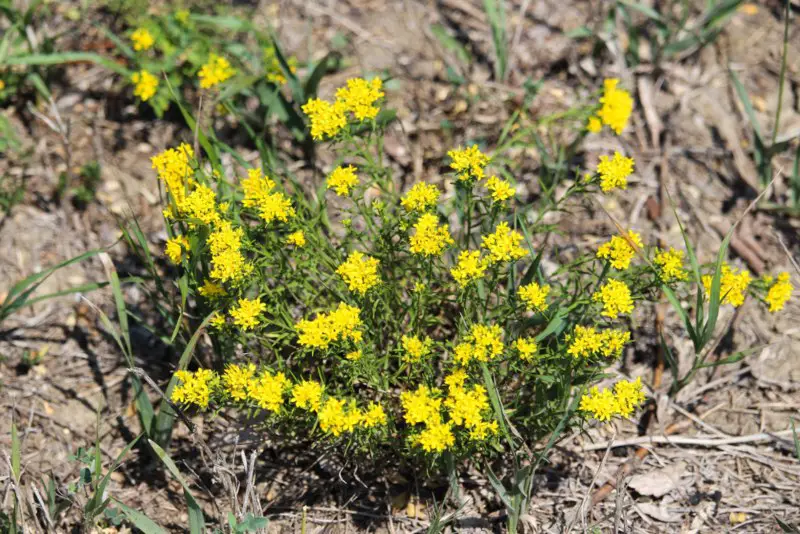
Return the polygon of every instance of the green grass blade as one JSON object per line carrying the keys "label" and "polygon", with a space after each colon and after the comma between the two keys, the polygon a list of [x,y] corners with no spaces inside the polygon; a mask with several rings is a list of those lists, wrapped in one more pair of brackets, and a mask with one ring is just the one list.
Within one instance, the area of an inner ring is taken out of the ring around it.
{"label": "green grass blade", "polygon": [[35,66],[45,66],[58,65],[70,63],[89,62],[105,68],[130,79],[132,72],[114,61],[95,53],[87,52],[61,52],[50,54],[33,54],[9,57],[6,61],[6,65]]}
{"label": "green grass blade", "polygon": [[17,428],[15,422],[12,422],[11,433],[12,448],[11,455],[11,463],[12,475],[16,484],[19,484],[21,473],[21,445]]}
{"label": "green grass blade", "polygon": [[160,446],[152,440],[148,440],[150,445],[169,471],[178,481],[184,489],[184,496],[187,504],[189,517],[190,534],[204,534],[205,526],[204,516],[200,507],[190,491],[187,481],[185,480],[174,462]]}
{"label": "green grass blade", "polygon": [[166,531],[151,519],[141,512],[131,508],[124,504],[120,501],[115,499],[114,501],[117,508],[119,508],[130,522],[139,530],[146,534],[166,534]]}
{"label": "green grass blade", "polygon": [[694,345],[696,354],[700,349],[700,340],[693,326],[690,318],[688,314],[681,304],[677,297],[669,286],[662,284],[661,288],[673,308],[680,316]]}
{"label": "green grass blade", "polygon": [[760,125],[755,115],[755,112],[752,103],[748,94],[735,71],[729,70],[732,81],[737,94],[745,109],[746,113],[755,133],[762,145],[764,144],[763,136],[762,134]]}
{"label": "green grass blade", "polygon": [[704,347],[712,337],[716,325],[723,295],[720,294],[721,274],[721,266],[727,254],[728,247],[736,225],[733,225],[727,233],[721,245],[715,266],[715,270],[713,275],[710,294],[708,318],[701,336],[700,348]]}
{"label": "green grass blade", "polygon": [[484,0],[484,6],[491,29],[493,42],[495,53],[495,78],[499,83],[505,79],[506,71],[508,60],[508,43],[506,27],[505,8],[505,4],[504,0]]}

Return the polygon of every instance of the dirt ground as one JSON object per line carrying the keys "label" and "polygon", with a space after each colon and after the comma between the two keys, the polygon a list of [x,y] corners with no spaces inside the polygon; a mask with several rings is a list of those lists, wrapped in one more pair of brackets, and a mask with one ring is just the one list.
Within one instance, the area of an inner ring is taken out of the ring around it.
{"label": "dirt ground", "polygon": [[[751,185],[757,182],[749,122],[730,80],[729,69],[737,71],[752,99],[762,130],[771,132],[777,103],[783,24],[778,1],[749,4],[737,12],[717,41],[677,61],[627,68],[614,51],[628,43],[612,34],[602,60],[566,33],[600,18],[608,3],[591,0],[507,1],[512,41],[512,71],[507,81],[493,81],[491,32],[479,0],[296,0],[259,3],[257,18],[274,22],[285,48],[302,59],[324,55],[336,35],[348,36],[346,68],[323,81],[323,96],[350,76],[383,70],[393,75],[387,98],[401,120],[390,132],[385,147],[403,180],[436,180],[447,149],[475,138],[493,142],[520,100],[525,79],[545,81],[529,111],[534,117],[564,109],[612,75],[634,90],[638,102],[630,130],[623,137],[597,136],[584,143],[586,160],[621,146],[638,164],[629,192],[605,206],[614,217],[640,232],[646,241],[681,247],[680,231],[663,192],[669,191],[704,262],[716,255],[725,232],[744,214],[732,245],[732,260],[757,274],[785,270],[799,276],[790,257],[800,260],[800,219],[765,210],[744,211],[756,195]],[[525,529],[535,532],[778,532],[776,518],[800,526],[800,465],[786,431],[800,416],[800,299],[794,297],[782,314],[770,315],[758,303],[749,301],[734,314],[727,306],[718,324],[730,325],[717,348],[720,357],[759,346],[739,363],[706,371],[672,403],[666,399],[667,378],[651,395],[659,401],[648,435],[663,437],[663,430],[676,425],[667,443],[653,444],[631,478],[617,478],[637,447],[617,445],[640,435],[634,421],[596,427],[563,441],[540,474]],[[150,156],[188,136],[181,124],[144,117],[120,82],[99,68],[77,63],[64,69],[62,80],[52,87],[56,109],[45,106],[40,111],[69,125],[69,132],[55,132],[27,109],[5,109],[30,154],[26,157],[0,157],[0,172],[26,180],[25,198],[0,223],[0,296],[18,279],[92,248],[106,247],[121,274],[137,269],[120,241],[119,220],[136,215],[155,252],[162,249],[165,237]],[[76,463],[67,461],[77,445],[92,446],[98,426],[107,463],[139,432],[125,361],[87,300],[113,314],[110,292],[102,290],[39,303],[3,322],[0,340],[0,425],[0,480],[6,478],[12,416],[22,434],[22,465],[31,481],[52,473],[62,485],[77,479]],[[412,480],[360,473],[340,457],[311,458],[238,430],[237,422],[223,416],[210,420],[196,419],[197,436],[180,424],[172,445],[181,470],[188,474],[209,517],[230,508],[230,484],[243,483],[252,456],[257,497],[273,532],[298,532],[304,520],[309,532],[421,532],[428,528],[431,508],[442,492]],[[110,493],[173,531],[183,531],[188,520],[180,488],[135,451],[114,476]],[[454,531],[501,531],[505,516],[487,480],[471,469],[460,476],[462,508],[448,510]],[[59,175],[92,161],[100,162],[103,174],[96,201],[82,211],[52,199]],[[636,343],[619,365],[622,372],[652,381],[657,347],[654,322],[658,309],[643,309],[636,318]],[[587,248],[605,240],[614,227],[601,211],[588,209],[556,221],[565,241]],[[800,130],[800,31],[795,8],[780,133]],[[163,346],[145,327],[132,327],[137,363],[161,383],[170,375]],[[96,258],[57,272],[41,288],[42,294],[106,278],[101,260]],[[434,23],[456,32],[473,53],[473,65],[460,64],[430,33]],[[792,162],[788,152],[775,158],[776,179],[765,199],[785,204]],[[666,308],[665,336],[683,365],[692,351],[673,312]],[[516,179],[534,194],[540,162],[534,150],[517,153],[522,170]],[[607,498],[593,503],[592,494],[609,482],[618,486]],[[144,297],[131,285],[125,297],[134,310]],[[76,22],[73,35],[96,35],[89,22]],[[447,79],[448,64],[468,82],[458,87]],[[198,454],[198,443],[209,443],[215,458]],[[27,353],[42,356],[32,367],[22,362]],[[66,36],[63,46],[79,46],[78,39]]]}

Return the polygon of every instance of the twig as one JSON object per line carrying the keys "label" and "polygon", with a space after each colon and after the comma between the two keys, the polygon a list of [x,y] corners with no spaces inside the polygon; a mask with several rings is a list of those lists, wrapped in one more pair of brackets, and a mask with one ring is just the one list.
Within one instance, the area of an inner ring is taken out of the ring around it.
{"label": "twig", "polygon": [[726,445],[730,445],[766,441],[778,441],[778,438],[787,437],[792,435],[791,429],[779,432],[771,433],[760,433],[743,436],[737,436],[726,438],[715,439],[707,438],[696,438],[684,436],[645,436],[623,440],[616,442],[612,440],[607,442],[594,444],[584,447],[582,451],[588,451],[601,450],[609,447],[613,448],[636,445],[657,445],[662,444],[696,446],[699,447],[718,447]]}

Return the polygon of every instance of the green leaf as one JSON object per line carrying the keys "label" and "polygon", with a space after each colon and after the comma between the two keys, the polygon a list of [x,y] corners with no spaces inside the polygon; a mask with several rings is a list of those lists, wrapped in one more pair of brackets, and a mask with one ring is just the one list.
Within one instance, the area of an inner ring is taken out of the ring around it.
{"label": "green leaf", "polygon": [[468,66],[473,62],[469,52],[460,41],[451,35],[443,25],[439,24],[431,24],[430,29],[432,34],[440,43],[445,49],[451,51],[464,66]]}
{"label": "green leaf", "polygon": [[763,138],[759,122],[757,120],[753,106],[748,94],[735,71],[729,70],[730,75],[734,85],[737,94],[744,107],[752,127],[759,141],[763,144]]}
{"label": "green leaf", "polygon": [[659,27],[665,27],[666,23],[660,14],[652,8],[646,5],[628,0],[617,0],[617,3],[624,5],[638,11],[654,21]]}
{"label": "green leaf", "polygon": [[495,80],[499,82],[505,79],[508,57],[508,43],[506,29],[505,6],[504,0],[484,0],[484,8],[491,27],[492,37],[495,53],[495,63],[494,67],[495,75]]}
{"label": "green leaf", "polygon": [[21,474],[21,446],[17,428],[15,422],[12,422],[11,431],[11,441],[12,445],[11,450],[11,469],[15,484],[19,485]]}
{"label": "green leaf", "polygon": [[151,519],[142,513],[125,505],[120,501],[115,499],[114,501],[116,505],[123,513],[126,517],[134,526],[145,534],[166,534],[166,531]]}
{"label": "green leaf", "polygon": [[[324,56],[315,66],[311,73],[307,78],[304,84],[303,91],[305,100],[316,97],[319,85],[324,76],[332,72],[336,71],[341,61],[342,57],[340,53],[333,51]],[[305,104],[305,101],[296,103],[298,104]]]}
{"label": "green leaf", "polygon": [[204,534],[205,526],[204,516],[202,510],[193,496],[186,481],[181,474],[175,463],[161,447],[152,440],[148,440],[148,442],[158,457],[163,462],[167,469],[176,479],[180,483],[184,490],[184,497],[187,504],[189,517],[189,529],[191,534]]}
{"label": "green leaf", "polygon": [[8,65],[30,66],[35,65],[43,66],[85,62],[89,62],[103,67],[127,78],[131,78],[132,72],[114,61],[94,53],[86,52],[61,52],[50,54],[33,54],[18,56],[14,56],[7,58],[6,63]]}
{"label": "green leaf", "polygon": [[744,358],[758,350],[763,349],[763,345],[759,347],[755,347],[744,350],[712,362],[705,362],[698,365],[697,369],[721,366],[736,363],[744,359]]}
{"label": "green leaf", "polygon": [[566,324],[564,319],[568,314],[567,310],[559,309],[542,332],[541,332],[535,336],[535,340],[539,342],[549,335],[555,333],[560,333],[564,328]]}
{"label": "green leaf", "polygon": [[708,319],[701,336],[700,345],[701,348],[706,345],[713,335],[717,320],[722,297],[725,296],[720,294],[721,272],[721,268],[727,253],[728,247],[736,225],[733,224],[722,241],[715,266],[715,271],[712,280],[710,295]]}

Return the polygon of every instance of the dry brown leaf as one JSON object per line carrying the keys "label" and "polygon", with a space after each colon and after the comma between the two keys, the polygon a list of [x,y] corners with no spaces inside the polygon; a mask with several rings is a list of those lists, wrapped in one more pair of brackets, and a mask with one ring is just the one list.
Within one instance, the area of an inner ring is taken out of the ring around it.
{"label": "dry brown leaf", "polygon": [[686,463],[680,461],[676,463],[661,469],[654,470],[647,473],[635,475],[630,480],[628,486],[639,494],[654,497],[660,497],[667,494],[679,485],[681,476],[686,472]]}

